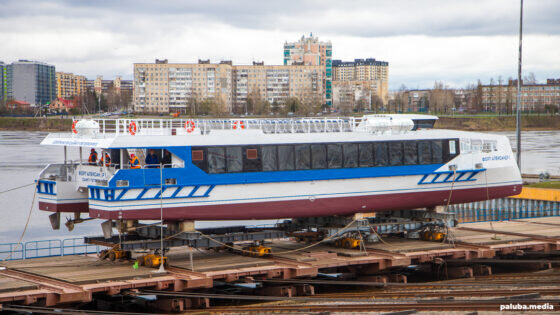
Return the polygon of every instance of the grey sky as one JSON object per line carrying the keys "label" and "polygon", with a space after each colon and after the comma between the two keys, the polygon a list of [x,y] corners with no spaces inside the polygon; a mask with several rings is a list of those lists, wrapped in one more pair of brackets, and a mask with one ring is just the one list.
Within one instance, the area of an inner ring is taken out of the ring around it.
{"label": "grey sky", "polygon": [[[11,62],[18,59],[40,60],[56,65],[58,71],[72,72],[93,78],[99,74],[109,78],[119,75],[131,79],[133,62],[153,62],[155,58],[167,58],[171,62],[195,62],[199,59],[233,60],[234,64],[244,64],[263,59],[267,64],[282,64],[282,43],[295,40],[311,31],[322,40],[332,40],[333,58],[346,60],[371,57],[390,62],[390,88],[395,89],[404,84],[410,88],[430,88],[435,80],[443,81],[452,86],[461,87],[479,78],[486,82],[492,77],[497,80],[500,75],[505,80],[516,75],[518,35],[519,0],[460,1],[456,0],[334,1],[147,1],[19,1],[0,0],[0,60]],[[524,73],[534,72],[539,81],[560,76],[560,0],[526,0],[524,14]]]}

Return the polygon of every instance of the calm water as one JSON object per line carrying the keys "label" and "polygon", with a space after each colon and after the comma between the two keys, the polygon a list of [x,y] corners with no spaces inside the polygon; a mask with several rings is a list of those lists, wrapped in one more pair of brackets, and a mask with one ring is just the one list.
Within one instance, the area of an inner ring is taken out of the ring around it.
{"label": "calm water", "polygon": [[[46,134],[38,132],[20,132],[0,131],[0,148],[2,148],[2,157],[0,161],[0,191],[4,191],[17,186],[33,183],[40,171],[49,163],[61,163],[63,159],[63,147],[56,147],[40,146],[39,144]],[[523,133],[522,160],[523,173],[539,173],[546,170],[551,174],[560,174],[560,131],[535,131]],[[13,242],[18,240],[26,222],[31,204],[34,191],[34,185],[17,190],[0,194],[0,243]],[[37,202],[36,200],[24,241],[76,237],[87,235],[101,235],[101,230],[99,225],[102,221],[94,220],[76,225],[73,232],[69,233],[63,225],[65,221],[63,214],[61,229],[57,231],[52,231],[48,218],[49,212],[37,210]],[[197,222],[197,227],[220,226],[225,225],[273,223],[277,221],[249,221],[235,222],[229,221],[227,222]],[[69,159],[77,160],[79,157],[78,148],[68,148]],[[509,137],[515,148],[515,132],[502,133]]]}

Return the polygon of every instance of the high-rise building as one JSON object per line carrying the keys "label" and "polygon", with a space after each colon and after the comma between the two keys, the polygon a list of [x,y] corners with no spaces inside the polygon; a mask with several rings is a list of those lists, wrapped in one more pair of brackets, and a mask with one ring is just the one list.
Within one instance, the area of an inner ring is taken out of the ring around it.
{"label": "high-rise building", "polygon": [[300,40],[296,42],[284,42],[284,65],[299,65],[322,66],[322,88],[324,95],[324,103],[330,107],[332,104],[332,45],[330,41],[326,42],[320,42],[318,38],[311,35],[308,37],[302,36]]}
{"label": "high-rise building", "polygon": [[332,64],[333,76],[333,93],[334,97],[333,102],[336,107],[340,101],[336,96],[339,95],[345,95],[349,89],[360,91],[358,94],[363,95],[362,91],[367,91],[366,94],[379,97],[385,105],[388,101],[388,82],[389,64],[385,61],[378,61],[373,58],[366,59],[356,59],[352,62],[344,62],[340,60],[333,60]]}
{"label": "high-rise building", "polygon": [[0,101],[7,101],[7,67],[5,63],[0,61]]}
{"label": "high-rise building", "polygon": [[289,97],[297,97],[303,102],[311,102],[322,98],[322,66],[291,65],[291,66],[264,65],[264,63],[253,63],[253,65],[233,65],[231,61],[223,61],[217,64],[206,60],[200,60],[195,64],[171,64],[164,60],[156,60],[156,63],[140,63],[134,64],[134,105],[135,111],[153,112],[186,112],[194,104],[210,99],[223,104],[228,112],[246,112],[247,100],[257,98],[280,106],[284,105]]}
{"label": "high-rise building", "polygon": [[7,80],[8,99],[22,101],[35,105],[44,105],[53,101],[56,97],[56,83],[55,66],[41,62],[24,60],[20,60],[7,66],[6,72]]}
{"label": "high-rise building", "polygon": [[71,98],[77,96],[82,96],[86,94],[87,90],[87,80],[85,76],[77,75],[71,74],[73,73],[56,72],[56,73],[57,98]]}

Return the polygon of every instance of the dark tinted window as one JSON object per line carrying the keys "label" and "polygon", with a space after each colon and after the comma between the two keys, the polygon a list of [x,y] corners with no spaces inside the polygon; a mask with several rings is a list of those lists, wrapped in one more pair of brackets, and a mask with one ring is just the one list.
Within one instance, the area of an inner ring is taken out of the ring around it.
{"label": "dark tinted window", "polygon": [[432,162],[431,143],[430,141],[421,141],[418,143],[419,153],[419,164],[431,164]]}
{"label": "dark tinted window", "polygon": [[277,147],[275,146],[264,146],[261,148],[262,156],[262,161],[263,171],[274,171],[278,170]]}
{"label": "dark tinted window", "polygon": [[279,170],[294,170],[294,147],[291,145],[279,145],[278,148],[278,154]]}
{"label": "dark tinted window", "polygon": [[345,169],[346,168],[350,168],[357,167],[358,165],[358,145],[354,143],[345,143],[344,145],[343,143],[344,164]]}
{"label": "dark tinted window", "polygon": [[298,144],[300,145],[295,145],[295,159],[296,169],[300,170],[309,169],[310,169],[311,165],[310,145],[306,144]]}
{"label": "dark tinted window", "polygon": [[442,144],[442,140],[433,140],[432,143],[432,163],[435,164],[439,164],[443,163],[443,157]]}
{"label": "dark tinted window", "polygon": [[391,166],[402,165],[403,161],[403,157],[402,144],[401,142],[390,142],[389,145],[389,161]]}
{"label": "dark tinted window", "polygon": [[375,166],[388,166],[389,164],[387,143],[374,143],[374,148]]}
{"label": "dark tinted window", "polygon": [[328,144],[327,146],[328,158],[328,168],[341,168],[342,166],[342,146],[339,144]]}
{"label": "dark tinted window", "polygon": [[360,143],[359,146],[359,166],[362,167],[370,167],[374,165],[373,162],[373,145],[370,143]]}
{"label": "dark tinted window", "polygon": [[209,147],[208,150],[208,172],[211,173],[224,173],[225,171],[226,163],[225,155],[225,151],[223,147]]}
{"label": "dark tinted window", "polygon": [[414,165],[418,164],[418,157],[417,142],[415,141],[406,141],[403,143],[404,153],[404,164],[407,165]]}
{"label": "dark tinted window", "polygon": [[227,172],[241,172],[243,169],[243,162],[242,151],[241,147],[227,147],[226,150]]}
{"label": "dark tinted window", "polygon": [[322,144],[313,144],[315,145],[311,145],[312,167],[314,169],[323,169],[327,168],[327,162],[326,145]]}
{"label": "dark tinted window", "polygon": [[205,171],[207,171],[207,152],[206,148],[202,147],[194,147],[191,149],[192,163],[201,169]]}
{"label": "dark tinted window", "polygon": [[262,161],[261,156],[260,147],[254,146],[247,146],[243,148],[243,171],[247,172],[256,171],[261,171],[262,167]]}

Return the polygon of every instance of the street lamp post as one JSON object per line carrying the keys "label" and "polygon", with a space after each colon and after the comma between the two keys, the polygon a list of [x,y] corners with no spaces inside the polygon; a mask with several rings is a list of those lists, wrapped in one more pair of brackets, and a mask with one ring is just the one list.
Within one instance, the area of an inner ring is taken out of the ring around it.
{"label": "street lamp post", "polygon": [[518,69],[517,92],[516,124],[517,144],[517,161],[518,167],[521,171],[521,114],[520,110],[521,102],[521,83],[522,77],[521,79],[522,69],[522,35],[523,13],[523,0],[520,0],[520,14],[519,37],[519,50]]}

